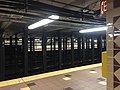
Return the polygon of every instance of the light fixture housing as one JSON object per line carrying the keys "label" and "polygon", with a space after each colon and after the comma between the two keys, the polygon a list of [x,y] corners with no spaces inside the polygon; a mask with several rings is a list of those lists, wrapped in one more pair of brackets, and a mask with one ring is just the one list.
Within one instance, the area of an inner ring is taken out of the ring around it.
{"label": "light fixture housing", "polygon": [[107,27],[100,27],[98,28],[94,28],[90,29],[80,30],[79,33],[85,33],[94,32],[101,31],[105,31],[109,28]]}
{"label": "light fixture housing", "polygon": [[57,15],[52,15],[47,18],[49,19],[43,19],[33,24],[28,26],[28,29],[33,29],[43,26],[52,22],[55,20],[59,19],[59,16]]}
{"label": "light fixture housing", "polygon": [[48,17],[48,18],[56,20],[60,18],[59,17],[58,15],[52,15]]}

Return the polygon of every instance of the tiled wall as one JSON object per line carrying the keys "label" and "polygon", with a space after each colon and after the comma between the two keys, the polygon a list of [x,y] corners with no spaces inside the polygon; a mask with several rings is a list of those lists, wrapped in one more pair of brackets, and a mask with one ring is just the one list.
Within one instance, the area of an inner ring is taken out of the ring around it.
{"label": "tiled wall", "polygon": [[120,90],[120,0],[108,0],[107,7],[108,10],[106,14],[107,20],[108,29],[107,32],[107,90]]}

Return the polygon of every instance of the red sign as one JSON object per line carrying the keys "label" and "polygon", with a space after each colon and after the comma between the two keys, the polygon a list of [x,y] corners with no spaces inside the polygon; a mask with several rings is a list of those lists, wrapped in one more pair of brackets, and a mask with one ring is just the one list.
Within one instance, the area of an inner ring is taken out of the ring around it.
{"label": "red sign", "polygon": [[102,0],[101,5],[101,14],[105,14],[103,13],[107,11],[107,4],[106,6],[107,0]]}

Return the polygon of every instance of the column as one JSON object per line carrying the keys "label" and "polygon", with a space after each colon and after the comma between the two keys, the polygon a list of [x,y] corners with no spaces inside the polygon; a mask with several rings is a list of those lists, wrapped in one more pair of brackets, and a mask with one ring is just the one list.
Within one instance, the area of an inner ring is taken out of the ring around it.
{"label": "column", "polygon": [[25,72],[24,71],[25,75],[28,75],[28,29],[25,28],[24,32],[23,43],[24,55],[24,62],[25,70],[24,68]]}
{"label": "column", "polygon": [[44,70],[45,72],[47,70],[47,66],[46,55],[46,41],[47,43],[46,37],[46,33],[44,31],[42,34],[42,46],[43,58]]}
{"label": "column", "polygon": [[4,30],[2,29],[0,29],[0,81],[3,80],[4,80],[5,74],[5,55],[4,51],[3,38],[3,34]]}
{"label": "column", "polygon": [[72,66],[74,66],[74,36],[72,32],[71,37],[71,49],[72,61]]}
{"label": "column", "polygon": [[107,40],[107,90],[120,90],[120,0],[108,0],[107,6],[107,10],[108,10],[106,14],[107,19],[106,17],[106,19],[108,27],[106,38]]}

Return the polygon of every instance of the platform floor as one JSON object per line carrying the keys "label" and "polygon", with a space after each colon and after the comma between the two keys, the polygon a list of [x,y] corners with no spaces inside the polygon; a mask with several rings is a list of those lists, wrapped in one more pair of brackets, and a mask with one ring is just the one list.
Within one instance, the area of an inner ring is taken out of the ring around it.
{"label": "platform floor", "polygon": [[91,65],[79,67],[68,69],[48,73],[36,75],[28,77],[19,78],[17,79],[11,80],[0,82],[0,90],[106,90],[106,79],[102,78],[101,73],[101,64],[93,64],[95,65]]}

